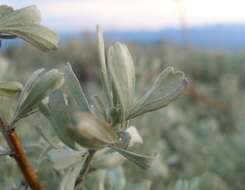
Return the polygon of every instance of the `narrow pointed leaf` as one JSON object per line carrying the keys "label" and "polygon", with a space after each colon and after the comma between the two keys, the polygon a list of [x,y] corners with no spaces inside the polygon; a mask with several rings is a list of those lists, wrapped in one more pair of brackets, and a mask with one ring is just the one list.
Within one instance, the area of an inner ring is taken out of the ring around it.
{"label": "narrow pointed leaf", "polygon": [[87,99],[79,82],[79,81],[76,76],[72,69],[71,65],[68,62],[67,65],[65,67],[64,72],[65,82],[70,94],[73,98],[81,111],[85,112],[89,112],[89,104]]}
{"label": "narrow pointed leaf", "polygon": [[166,106],[180,95],[187,86],[188,83],[186,78],[183,72],[177,71],[175,71],[173,67],[169,67],[159,74],[159,75],[154,82],[153,86],[150,89],[144,96],[137,101],[136,101],[135,105],[131,107],[130,112],[127,119],[131,119],[148,112],[156,110]]}
{"label": "narrow pointed leaf", "polygon": [[108,73],[107,68],[105,56],[105,51],[103,35],[102,29],[98,26],[97,27],[97,44],[98,48],[99,58],[101,69],[102,81],[103,87],[105,91],[107,98],[109,102],[109,103],[113,103],[112,102],[111,86]]}
{"label": "narrow pointed leaf", "polygon": [[151,167],[152,163],[156,158],[151,156],[146,156],[132,152],[129,151],[118,147],[116,146],[111,146],[109,147],[116,151],[122,155],[130,161],[134,163],[143,169],[147,169]]}

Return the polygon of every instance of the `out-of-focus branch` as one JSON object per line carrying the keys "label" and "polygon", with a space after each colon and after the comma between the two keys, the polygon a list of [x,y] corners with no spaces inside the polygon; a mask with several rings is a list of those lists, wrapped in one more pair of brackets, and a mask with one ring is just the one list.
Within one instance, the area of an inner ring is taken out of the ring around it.
{"label": "out-of-focus branch", "polygon": [[11,152],[11,154],[10,154],[16,161],[26,181],[29,185],[32,190],[44,190],[44,189],[40,183],[36,174],[28,159],[21,143],[17,135],[14,130],[9,130],[8,124],[6,122],[0,114],[0,127],[4,137],[10,148]]}

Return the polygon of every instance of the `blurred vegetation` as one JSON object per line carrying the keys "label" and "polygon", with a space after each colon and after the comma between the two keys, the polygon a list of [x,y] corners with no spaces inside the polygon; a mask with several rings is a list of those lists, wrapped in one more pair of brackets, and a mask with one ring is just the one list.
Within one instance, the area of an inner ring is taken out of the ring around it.
{"label": "blurred vegetation", "polygon": [[[195,48],[190,49],[178,47],[176,44],[163,43],[152,45],[127,44],[133,57],[136,67],[137,93],[142,95],[152,82],[153,78],[165,67],[171,65],[185,72],[191,82],[190,86],[184,97],[180,98],[169,106],[161,110],[133,120],[133,125],[137,127],[144,138],[144,144],[136,148],[143,152],[159,153],[159,160],[153,164],[153,168],[143,171],[129,162],[125,162],[123,170],[120,166],[105,170],[90,173],[86,181],[91,189],[101,189],[100,184],[101,178],[105,184],[104,189],[135,190],[159,190],[163,189],[190,190],[198,189],[203,190],[243,190],[245,185],[245,151],[244,147],[245,141],[245,117],[245,93],[244,89],[245,83],[245,57],[243,53],[232,53],[221,51],[206,51]],[[98,78],[98,56],[94,37],[88,34],[84,39],[72,39],[55,52],[43,53],[25,44],[11,47],[1,51],[0,64],[0,78],[7,80],[17,80],[26,81],[27,77],[35,70],[42,67],[49,68],[62,68],[66,62],[70,62],[77,76],[85,88],[85,92],[91,93],[100,86]],[[17,132],[21,136],[25,135],[23,142],[35,167],[40,169],[39,175],[43,183],[56,189],[59,182],[59,177],[49,162],[43,160],[42,156],[46,150],[45,141],[35,131],[29,129],[41,122],[31,123],[28,118],[20,122]],[[14,162],[9,157],[0,157],[0,184],[5,190],[17,189],[22,185],[21,176]],[[12,109],[13,101],[1,96],[5,103],[0,105],[0,109],[8,116]],[[1,146],[5,146],[2,138],[0,138]],[[33,116],[38,122],[39,116]]]}

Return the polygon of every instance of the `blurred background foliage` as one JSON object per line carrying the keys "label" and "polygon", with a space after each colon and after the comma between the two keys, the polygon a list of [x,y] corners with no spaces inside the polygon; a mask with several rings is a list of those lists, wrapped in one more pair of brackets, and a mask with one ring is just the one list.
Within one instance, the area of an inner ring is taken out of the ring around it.
{"label": "blurred background foliage", "polygon": [[[231,53],[223,51],[211,51],[190,47],[183,48],[173,44],[162,42],[158,44],[146,45],[131,43],[127,44],[135,62],[136,71],[137,95],[143,94],[151,84],[154,77],[162,70],[170,65],[184,71],[190,80],[189,88],[183,96],[167,107],[159,111],[147,114],[134,120],[132,124],[137,127],[144,140],[144,144],[135,149],[145,153],[159,153],[159,160],[155,162],[151,169],[144,171],[138,168],[131,163],[125,162],[122,167],[118,166],[105,170],[101,169],[89,174],[82,189],[115,190],[159,190],[164,189],[175,190],[243,190],[245,185],[245,130],[244,126],[245,122],[245,72],[245,57],[243,53]],[[56,68],[62,69],[66,62],[70,62],[86,93],[92,93],[100,86],[98,68],[98,57],[95,40],[92,35],[87,34],[83,39],[75,38],[62,45],[59,50],[47,54],[23,44],[2,49],[0,57],[0,80],[16,80],[24,82],[33,71],[42,67],[49,69]],[[27,153],[38,172],[43,184],[48,186],[52,189],[57,189],[60,179],[59,174],[53,169],[52,164],[45,155],[49,147],[46,141],[38,134],[38,126],[49,124],[38,114],[20,122],[17,131],[26,147]],[[8,157],[0,157],[0,183],[3,190],[18,189],[24,185],[19,171],[12,159]],[[13,110],[14,100],[1,96],[0,110],[8,116]],[[1,136],[0,141],[0,149],[6,147]]]}

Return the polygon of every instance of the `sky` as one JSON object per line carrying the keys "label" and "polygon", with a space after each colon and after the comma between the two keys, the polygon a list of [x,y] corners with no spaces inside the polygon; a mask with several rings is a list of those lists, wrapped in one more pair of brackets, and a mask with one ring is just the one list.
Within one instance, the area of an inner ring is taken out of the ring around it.
{"label": "sky", "polygon": [[[172,27],[179,26],[179,16],[180,10],[185,16],[188,26],[219,23],[245,23],[245,0],[21,0],[1,0],[1,4],[6,4],[18,8],[34,4],[41,10],[43,22],[42,23],[56,30],[61,31],[77,32],[78,31],[94,31],[97,24],[101,25],[105,31],[120,30],[158,30],[167,27]],[[176,4],[177,1],[179,2],[177,7]]]}

